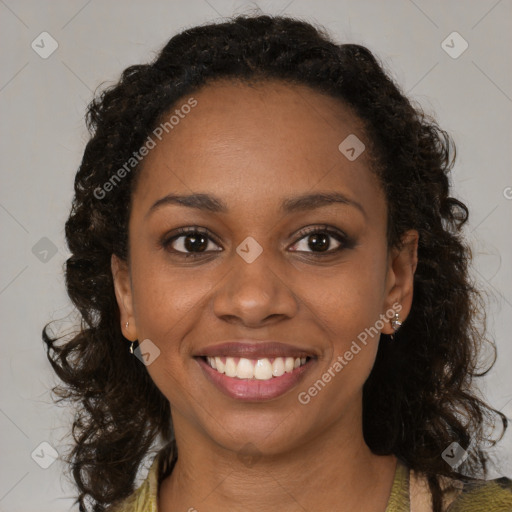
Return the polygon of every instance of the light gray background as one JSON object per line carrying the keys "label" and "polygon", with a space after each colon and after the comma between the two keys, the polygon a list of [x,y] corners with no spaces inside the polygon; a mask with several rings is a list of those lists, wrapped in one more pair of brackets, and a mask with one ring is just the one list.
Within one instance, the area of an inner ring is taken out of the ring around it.
{"label": "light gray background", "polygon": [[[66,316],[71,310],[64,288],[62,269],[68,255],[63,229],[71,203],[73,180],[88,137],[83,120],[86,106],[97,86],[104,81],[114,82],[126,66],[150,60],[169,38],[183,28],[260,8],[263,12],[288,14],[324,24],[340,41],[367,44],[386,64],[406,92],[436,118],[454,137],[459,155],[453,175],[456,196],[469,203],[471,215],[467,233],[475,253],[475,276],[490,293],[489,327],[498,345],[498,362],[483,382],[483,391],[492,405],[512,416],[512,385],[510,333],[512,329],[512,239],[511,235],[512,208],[511,139],[512,85],[510,55],[512,44],[512,0],[451,1],[399,0],[388,1],[298,0],[250,2],[221,0],[153,1],[74,1],[0,0],[0,26],[2,57],[0,81],[2,185],[0,191],[0,221],[2,232],[0,291],[2,347],[0,354],[0,422],[1,434],[0,512],[56,512],[70,510],[74,491],[64,476],[64,466],[59,460],[44,470],[30,456],[44,440],[62,453],[71,441],[65,437],[72,419],[70,412],[52,404],[48,389],[56,382],[44,353],[40,333],[45,322]],[[496,452],[501,468],[494,473],[512,477],[512,427]],[[467,50],[456,59],[446,54],[440,43],[455,30],[470,44]],[[58,42],[58,48],[47,60],[40,57],[30,45],[45,30]],[[47,237],[57,250],[56,255],[41,253],[40,238]]]}

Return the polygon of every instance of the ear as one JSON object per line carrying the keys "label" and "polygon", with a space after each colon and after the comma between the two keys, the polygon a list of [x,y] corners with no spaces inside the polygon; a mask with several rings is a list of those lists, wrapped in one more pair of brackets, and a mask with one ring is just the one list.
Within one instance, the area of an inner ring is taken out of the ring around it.
{"label": "ear", "polygon": [[[120,313],[121,329],[124,337],[131,341],[137,340],[137,331],[134,313],[132,290],[128,265],[129,264],[112,253],[111,260],[111,269],[114,283],[115,293]],[[125,326],[128,321],[128,327]]]}
{"label": "ear", "polygon": [[[417,255],[419,236],[417,230],[409,230],[403,234],[400,247],[391,248],[389,255],[389,263],[386,282],[386,297],[384,305],[385,311],[396,310],[399,314],[402,322],[406,319],[412,306],[413,294],[414,274],[416,270],[418,260]],[[393,334],[394,332],[389,320],[381,331],[385,334]],[[401,309],[396,308],[398,303],[401,307]]]}

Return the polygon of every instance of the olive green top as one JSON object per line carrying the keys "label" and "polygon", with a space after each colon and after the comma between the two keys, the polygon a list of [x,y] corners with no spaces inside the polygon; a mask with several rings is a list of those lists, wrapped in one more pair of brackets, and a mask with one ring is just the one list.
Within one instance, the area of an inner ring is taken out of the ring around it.
{"label": "olive green top", "polygon": [[[512,512],[512,480],[504,478],[486,481],[476,480],[470,482],[460,483],[460,489],[448,507],[446,512]],[[109,512],[158,512],[157,504],[159,483],[166,463],[162,458],[167,455],[164,449],[155,456],[146,478],[139,488],[114,508],[109,509]],[[410,471],[402,462],[398,461],[391,490],[390,497],[385,512],[410,512]]]}

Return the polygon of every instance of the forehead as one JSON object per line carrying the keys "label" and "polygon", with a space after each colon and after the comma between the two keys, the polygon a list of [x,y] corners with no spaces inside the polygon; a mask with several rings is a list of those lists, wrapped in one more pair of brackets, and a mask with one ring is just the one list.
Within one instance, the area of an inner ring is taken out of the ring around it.
{"label": "forehead", "polygon": [[[224,197],[228,203],[258,206],[263,202],[268,203],[272,197],[287,197],[317,188],[332,189],[371,200],[373,195],[381,193],[377,180],[370,168],[369,151],[364,151],[354,160],[350,160],[339,148],[341,142],[357,140],[369,147],[362,122],[350,109],[339,100],[304,86],[275,81],[250,84],[221,81],[204,87],[195,93],[179,100],[162,119],[167,120],[174,114],[172,129],[165,131],[144,160],[133,203],[148,207],[148,203],[169,192],[213,192]],[[193,108],[180,109],[183,105],[190,104],[191,96],[196,103]]]}

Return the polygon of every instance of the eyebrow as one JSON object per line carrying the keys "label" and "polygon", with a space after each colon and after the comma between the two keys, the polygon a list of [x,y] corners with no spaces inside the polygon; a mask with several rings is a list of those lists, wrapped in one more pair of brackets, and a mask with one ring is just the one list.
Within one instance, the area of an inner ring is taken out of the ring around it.
{"label": "eyebrow", "polygon": [[[356,207],[366,217],[366,212],[360,203],[338,192],[317,192],[284,199],[281,204],[280,211],[285,214],[316,209],[334,204],[341,204]],[[169,194],[159,199],[151,206],[146,215],[146,218],[155,211],[167,205],[178,205],[210,212],[215,213],[228,213],[230,208],[220,199],[208,194],[198,193],[185,195]]]}

